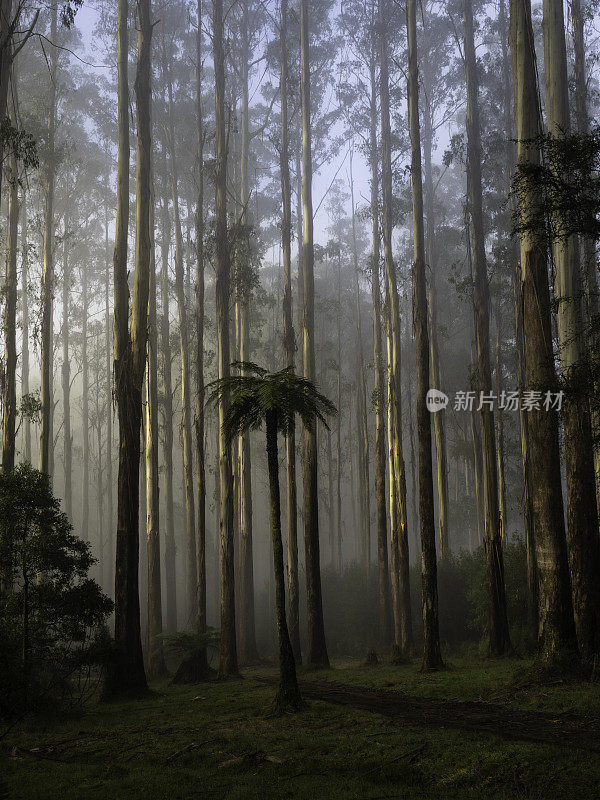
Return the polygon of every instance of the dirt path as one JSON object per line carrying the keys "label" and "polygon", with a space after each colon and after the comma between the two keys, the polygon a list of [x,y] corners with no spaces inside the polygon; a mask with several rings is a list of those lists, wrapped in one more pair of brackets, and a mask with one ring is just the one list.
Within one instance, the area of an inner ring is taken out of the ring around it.
{"label": "dirt path", "polygon": [[[600,719],[565,713],[552,713],[520,710],[485,702],[465,702],[410,696],[397,692],[362,688],[327,682],[311,682],[300,682],[301,692],[305,697],[340,705],[344,705],[389,717],[395,721],[417,726],[455,729],[494,735],[507,739],[578,749],[600,753]],[[274,679],[264,678],[264,682],[275,683]]]}

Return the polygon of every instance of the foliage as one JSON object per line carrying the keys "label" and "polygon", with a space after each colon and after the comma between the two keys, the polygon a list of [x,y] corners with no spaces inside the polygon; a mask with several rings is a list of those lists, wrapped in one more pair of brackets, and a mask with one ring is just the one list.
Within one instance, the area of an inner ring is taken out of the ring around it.
{"label": "foliage", "polygon": [[[365,568],[355,563],[346,566],[342,574],[326,567],[322,574],[323,605],[329,652],[334,656],[352,656],[364,659],[367,649],[379,646],[377,626],[373,621],[378,619],[378,581],[375,567],[367,576]],[[481,546],[472,552],[463,551],[439,562],[438,569],[440,636],[444,649],[453,651],[470,644],[478,646],[484,654],[487,650],[488,616],[488,600],[484,550]],[[523,651],[529,644],[526,640],[526,595],[527,587],[525,546],[521,540],[515,538],[504,546],[504,558],[506,590],[511,636],[517,648]],[[419,649],[421,634],[421,579],[420,564],[413,564],[410,575],[413,628]],[[258,617],[261,616],[263,598],[259,598]]]}
{"label": "foliage", "polygon": [[158,637],[163,643],[166,650],[173,654],[183,658],[194,658],[208,649],[215,651],[219,650],[220,635],[218,631],[210,627],[204,632],[200,632],[200,619],[198,618],[196,626],[194,630],[182,631],[178,631],[174,633],[163,633]]}
{"label": "foliage", "polygon": [[20,401],[20,416],[23,418],[35,423],[39,423],[41,418],[41,405],[40,392],[39,389],[31,393],[22,395]]}
{"label": "foliage", "polygon": [[290,367],[273,373],[250,362],[235,362],[233,366],[241,371],[237,374],[217,380],[206,386],[209,393],[207,404],[215,404],[225,397],[229,398],[229,409],[223,424],[223,428],[229,441],[248,430],[259,428],[267,414],[274,413],[277,417],[278,428],[284,433],[289,430],[293,423],[295,414],[299,415],[305,425],[311,426],[316,418],[327,427],[325,415],[337,413],[335,407],[324,395],[319,393],[312,382],[296,375]]}
{"label": "foliage", "polygon": [[17,161],[21,162],[26,171],[38,168],[39,163],[36,142],[32,134],[24,130],[16,128],[7,116],[0,121],[0,141],[5,161],[9,153],[13,154]]}
{"label": "foliage", "polygon": [[50,701],[79,699],[87,687],[92,668],[101,658],[106,636],[103,626],[112,609],[112,603],[88,573],[94,562],[89,545],[75,535],[69,522],[52,493],[49,476],[23,463],[11,472],[0,474],[0,573],[2,577],[0,600],[0,682],[4,688],[0,700],[0,714],[9,715],[19,710],[30,710]]}
{"label": "foliage", "polygon": [[[523,142],[527,147],[540,154],[539,163],[527,162],[518,165],[513,182],[513,195],[516,200],[516,231],[520,234],[525,232],[541,238],[549,231],[553,239],[563,239],[575,234],[584,234],[596,240],[600,239],[600,128],[596,128],[588,134],[573,133],[563,136],[547,134]],[[536,205],[530,202],[531,192],[541,199]]]}

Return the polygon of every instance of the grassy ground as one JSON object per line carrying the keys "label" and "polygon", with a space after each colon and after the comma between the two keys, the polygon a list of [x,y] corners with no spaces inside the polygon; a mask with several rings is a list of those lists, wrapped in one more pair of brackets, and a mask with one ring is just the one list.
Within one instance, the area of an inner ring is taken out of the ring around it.
{"label": "grassy ground", "polygon": [[[574,799],[600,798],[600,756],[452,731],[401,727],[379,716],[314,701],[305,712],[273,720],[264,715],[274,690],[254,680],[254,676],[274,672],[264,669],[247,672],[245,679],[178,689],[165,684],[154,687],[155,694],[147,699],[116,704],[89,704],[79,714],[58,720],[32,720],[0,740],[0,795],[16,800],[44,798],[68,800],[223,798],[234,800],[297,798],[301,800],[372,800],[388,798],[549,798]],[[347,661],[327,672],[303,673],[301,678],[402,690],[409,694],[462,699],[490,699],[527,708],[577,711],[600,716],[600,689],[598,684],[584,683],[535,687],[526,685],[511,697],[507,685],[530,665],[522,661],[484,661],[474,664],[456,660],[448,671],[434,675],[420,675],[418,665],[365,667]]]}

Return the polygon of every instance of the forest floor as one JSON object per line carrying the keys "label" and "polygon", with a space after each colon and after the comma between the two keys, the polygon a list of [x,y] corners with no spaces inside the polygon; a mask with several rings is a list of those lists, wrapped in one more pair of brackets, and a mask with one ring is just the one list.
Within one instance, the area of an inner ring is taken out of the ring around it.
{"label": "forest floor", "polygon": [[77,712],[57,719],[37,718],[19,724],[0,740],[0,798],[80,800],[147,800],[207,798],[234,800],[297,798],[304,800],[375,800],[413,798],[562,798],[600,798],[600,684],[587,681],[536,680],[528,660],[453,660],[449,670],[431,674],[419,673],[419,664],[364,666],[355,661],[337,662],[331,670],[315,672],[301,670],[302,687],[310,706],[302,713],[271,719],[266,713],[274,691],[262,678],[275,678],[276,670],[265,667],[244,671],[243,679],[199,685],[187,688],[161,683],[144,699],[115,703],[91,702]]}

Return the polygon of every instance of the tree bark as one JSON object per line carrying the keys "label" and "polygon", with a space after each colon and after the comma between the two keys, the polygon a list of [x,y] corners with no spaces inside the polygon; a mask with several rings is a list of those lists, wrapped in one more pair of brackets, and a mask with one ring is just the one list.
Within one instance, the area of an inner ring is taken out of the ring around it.
{"label": "tree bark", "polygon": [[395,265],[392,252],[392,173],[389,86],[389,59],[386,27],[386,0],[379,0],[380,52],[380,91],[382,159],[383,230],[388,336],[389,425],[391,526],[392,586],[396,585],[394,608],[396,643],[404,654],[410,654],[414,647],[410,598],[408,537],[408,522],[406,496],[406,481],[402,439],[401,386],[401,335],[399,305]]}
{"label": "tree bark", "polygon": [[[287,367],[294,370],[296,344],[293,323],[291,259],[291,190],[289,160],[288,90],[288,55],[287,51],[288,19],[288,0],[282,0],[280,12],[280,59],[281,133],[280,166],[282,198],[282,243],[284,282],[283,305],[285,362]],[[289,593],[289,633],[295,660],[299,665],[302,661],[299,626],[299,600],[297,500],[296,467],[296,445],[295,424],[292,424],[286,434],[286,486],[288,577]]]}
{"label": "tree bark", "polygon": [[414,257],[413,274],[414,296],[414,320],[416,336],[418,461],[419,465],[419,508],[421,532],[422,562],[423,648],[422,668],[427,670],[438,669],[443,666],[439,638],[437,578],[431,449],[431,421],[426,404],[426,396],[429,386],[429,354],[425,259],[420,131],[418,104],[418,62],[416,28],[416,0],[408,0],[407,9],[408,72],[408,102],[411,149],[412,200],[414,235]]}
{"label": "tree bark", "polygon": [[266,415],[266,434],[270,497],[270,512],[275,584],[275,601],[278,637],[280,679],[275,704],[277,710],[282,711],[287,708],[296,709],[302,708],[303,704],[298,687],[294,657],[286,620],[285,581],[281,524],[278,453],[277,442],[277,415],[271,412]]}
{"label": "tree bark", "polygon": [[[49,111],[47,123],[46,160],[43,183],[45,198],[41,303],[41,412],[39,467],[40,471],[50,474],[51,470],[52,428],[53,403],[52,390],[53,320],[54,265],[53,252],[54,229],[55,152],[56,106],[56,89],[58,66],[58,48],[52,48],[49,58],[50,82],[48,101]],[[51,9],[51,19],[50,40],[56,41],[58,21],[58,7]]]}
{"label": "tree bark", "polygon": [[[598,509],[595,496],[596,490],[590,409],[587,393],[581,386],[581,372],[587,365],[589,356],[584,334],[582,311],[582,277],[577,236],[555,238],[553,245],[556,268],[555,291],[558,303],[558,334],[560,371],[566,390],[562,408],[567,494],[567,529],[573,606],[576,632],[582,655],[590,662],[600,653],[600,543],[598,535]],[[558,139],[570,133],[568,83],[564,15],[562,2],[543,0],[543,27],[547,123],[549,135]],[[561,214],[555,214],[555,229],[561,230]]]}
{"label": "tree bark", "polygon": [[[197,600],[198,630],[201,635],[207,631],[207,581],[206,558],[206,483],[205,460],[205,426],[204,403],[205,399],[204,376],[204,326],[205,304],[205,273],[204,246],[205,227],[204,218],[204,156],[205,132],[202,100],[203,76],[202,0],[197,1],[196,62],[196,92],[197,128],[198,188],[195,223],[196,243],[196,411],[195,424],[198,500],[197,523]],[[199,655],[199,667],[204,671],[208,668],[206,648],[202,648]]]}
{"label": "tree bark", "polygon": [[[588,94],[586,70],[586,57],[583,16],[580,0],[571,0],[572,34],[573,39],[576,115],[577,129],[580,134],[588,134],[590,123],[588,112]],[[600,338],[598,322],[600,312],[596,249],[596,245],[591,236],[585,236],[583,240],[584,272],[587,285],[587,301],[588,323],[590,331],[589,342],[590,353],[593,363],[597,363],[600,356]],[[596,482],[596,491],[598,512],[600,515],[600,411],[596,408],[592,408],[592,424],[594,447],[594,459]],[[596,395],[600,394],[600,382],[596,379],[594,389]]]}
{"label": "tree bark", "polygon": [[[21,329],[22,336],[21,359],[21,397],[29,395],[29,299],[28,294],[29,288],[28,284],[29,276],[29,255],[27,235],[27,221],[26,193],[23,188],[21,206]],[[31,447],[31,421],[27,415],[22,422],[24,430],[24,458],[27,463],[31,463],[32,456]]]}
{"label": "tree bark", "polygon": [[82,327],[81,361],[82,365],[82,463],[82,517],[81,534],[84,541],[89,541],[89,465],[90,459],[89,436],[89,374],[88,351],[88,318],[89,306],[87,264],[81,268],[81,291],[83,320]]}
{"label": "tree bark", "polygon": [[[161,319],[162,385],[162,444],[165,479],[165,582],[166,594],[166,631],[175,632],[178,626],[177,601],[176,550],[174,527],[173,469],[173,403],[172,380],[172,357],[170,337],[169,303],[170,299],[169,286],[169,271],[168,260],[170,245],[170,226],[167,197],[163,197],[161,211]],[[163,160],[166,167],[164,142],[163,144]]]}
{"label": "tree bark", "polygon": [[[216,261],[216,298],[218,365],[218,379],[228,378],[230,372],[229,306],[230,300],[230,256],[228,246],[227,221],[227,166],[225,100],[224,39],[223,0],[213,0],[213,48],[215,83],[215,227]],[[221,595],[221,628],[219,673],[223,677],[238,674],[235,619],[233,481],[231,447],[222,428],[229,406],[227,395],[220,399],[218,410],[219,434],[220,543]]]}
{"label": "tree bark", "polygon": [[113,419],[113,367],[112,363],[113,335],[113,321],[110,309],[110,268],[108,238],[108,212],[106,208],[105,229],[105,250],[106,254],[105,287],[105,373],[107,400],[107,427],[106,436],[107,440],[106,449],[107,466],[106,471],[106,492],[108,543],[107,563],[108,579],[106,585],[111,585],[113,581],[112,567],[115,557],[114,546],[113,475],[112,455]]}
{"label": "tree bark", "polygon": [[152,207],[150,224],[151,238],[151,252],[149,282],[147,362],[146,383],[146,524],[148,575],[148,676],[152,679],[165,677],[167,673],[160,636],[162,632],[162,610],[160,554],[159,490],[158,425],[158,378],[157,349],[158,345],[157,326],[155,253],[154,240],[154,213]]}
{"label": "tree bark", "polygon": [[135,85],[137,129],[135,260],[131,323],[129,328],[129,292],[127,278],[127,249],[129,170],[128,88],[127,73],[128,57],[127,0],[119,0],[118,105],[119,154],[117,184],[117,219],[115,237],[114,270],[115,304],[114,308],[115,382],[119,422],[119,458],[115,593],[115,657],[108,676],[108,687],[114,693],[145,690],[147,686],[141,645],[138,582],[139,552],[139,499],[140,435],[142,411],[142,387],[146,353],[151,241],[150,220],[151,198],[151,41],[150,0],[137,0],[138,32],[138,61]]}
{"label": "tree bark", "polygon": [[16,372],[17,360],[16,337],[17,287],[17,259],[19,208],[17,160],[13,152],[10,158],[8,214],[8,226],[4,298],[5,302],[4,317],[4,339],[5,349],[4,354],[2,442],[2,472],[10,472],[15,466],[16,397]]}
{"label": "tree bark", "polygon": [[357,324],[357,375],[358,391],[357,424],[359,435],[359,460],[360,476],[361,516],[363,551],[363,562],[367,568],[367,573],[371,570],[370,516],[369,446],[368,435],[366,382],[364,361],[360,297],[358,251],[357,247],[352,152],[350,158],[351,221],[352,225],[352,242],[353,262],[355,277],[355,289]]}
{"label": "tree bark", "polygon": [[72,448],[70,394],[71,379],[70,368],[70,307],[69,300],[71,288],[71,270],[69,260],[67,244],[69,232],[69,217],[65,213],[64,220],[63,261],[62,301],[62,328],[61,332],[62,342],[62,374],[64,449],[64,499],[65,511],[70,520],[72,520]]}
{"label": "tree bark", "polygon": [[[539,645],[542,658],[548,662],[567,662],[577,658],[577,645],[574,627],[563,511],[557,412],[533,409],[528,415],[533,516],[539,592]],[[526,390],[545,391],[556,385],[552,344],[550,301],[547,265],[547,243],[540,237],[526,231],[521,236],[521,278],[526,381]],[[527,141],[538,138],[540,132],[533,31],[530,0],[510,0],[510,44],[512,59],[518,164],[539,163],[539,151]],[[519,190],[519,207],[534,208],[540,205],[540,199],[532,189],[522,185]]]}
{"label": "tree bark", "polygon": [[[491,396],[492,384],[489,345],[489,286],[487,274],[483,215],[481,164],[481,138],[479,118],[478,84],[471,0],[463,0],[464,46],[467,87],[467,180],[472,232],[474,279],[473,294],[477,359],[477,387],[480,394]],[[488,404],[480,402],[482,442],[485,543],[488,593],[489,649],[493,656],[505,655],[511,649],[507,616],[498,495],[498,477],[493,408]]]}
{"label": "tree bark", "polygon": [[[424,94],[423,129],[424,186],[426,229],[426,258],[430,273],[429,299],[430,354],[432,387],[442,391],[442,383],[438,337],[438,305],[436,281],[435,218],[435,194],[433,180],[432,155],[433,137],[432,109],[430,104],[431,84],[429,69],[424,68],[425,88]],[[448,473],[445,426],[445,409],[441,409],[433,415],[437,477],[438,511],[440,556],[443,560],[450,554],[449,531]]]}
{"label": "tree bark", "polygon": [[385,479],[386,468],[385,447],[384,382],[384,369],[382,343],[380,265],[379,186],[379,164],[377,140],[377,89],[376,74],[377,52],[377,34],[375,5],[373,2],[371,25],[371,56],[369,72],[370,78],[370,103],[369,154],[371,182],[370,208],[371,212],[373,248],[371,278],[373,309],[374,367],[375,442],[375,487],[377,515],[378,588],[379,636],[383,646],[390,646],[393,634],[392,627],[389,565],[388,560],[386,492]]}
{"label": "tree bark", "polygon": [[[314,383],[316,377],[315,366],[314,319],[314,254],[312,188],[312,164],[309,37],[307,0],[300,0],[301,99],[302,111],[302,224],[303,232],[302,245],[303,301],[303,361],[304,377]],[[318,500],[318,456],[316,422],[304,427],[304,460],[303,467],[304,489],[305,557],[307,584],[308,662],[316,666],[329,666],[324,627],[321,586],[319,543]]]}
{"label": "tree bark", "polygon": [[[239,481],[240,565],[241,569],[240,580],[241,610],[239,625],[240,658],[245,665],[258,663],[259,659],[256,642],[254,598],[253,533],[250,434],[247,430],[238,440],[239,458]],[[248,0],[242,0],[242,20],[241,105],[240,203],[241,207],[240,220],[244,236],[250,239],[251,216],[248,208],[250,199],[249,182],[249,146],[250,142],[249,119],[249,63],[251,56],[249,49],[249,15]],[[240,326],[239,331],[240,361],[246,362],[251,360],[250,346],[249,291],[245,288],[237,299]]]}
{"label": "tree bark", "polygon": [[175,290],[178,308],[182,399],[182,428],[186,529],[186,617],[189,623],[194,622],[197,614],[197,563],[193,463],[192,420],[192,393],[190,367],[188,323],[184,284],[184,247],[180,214],[178,170],[175,149],[175,129],[173,113],[173,93],[170,60],[173,54],[168,54],[163,50],[163,71],[167,82],[171,197],[173,206],[175,237]]}

